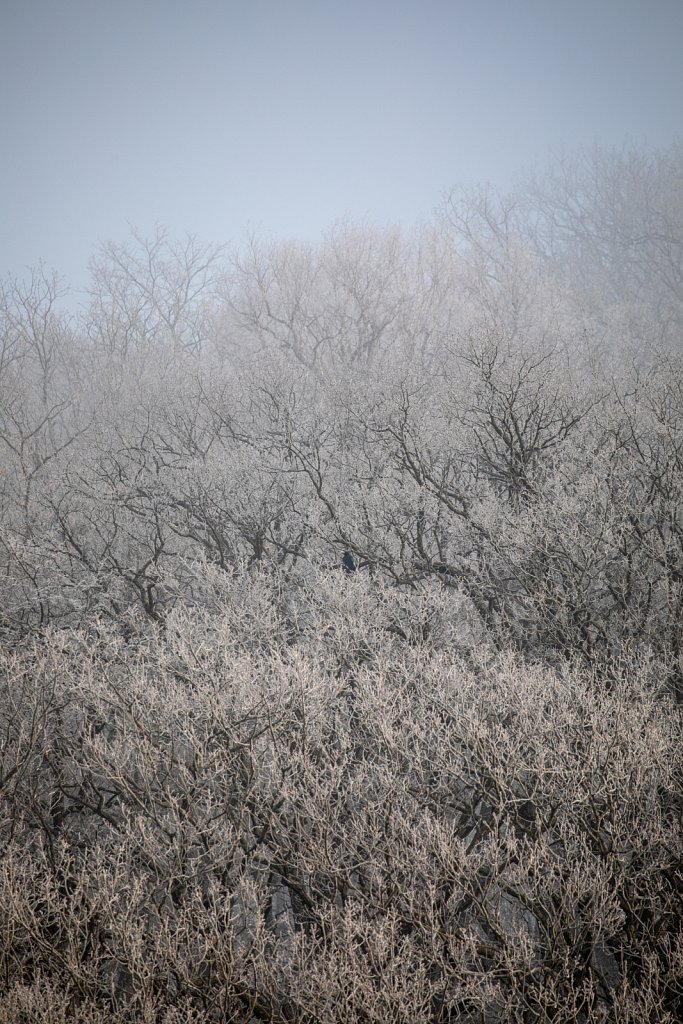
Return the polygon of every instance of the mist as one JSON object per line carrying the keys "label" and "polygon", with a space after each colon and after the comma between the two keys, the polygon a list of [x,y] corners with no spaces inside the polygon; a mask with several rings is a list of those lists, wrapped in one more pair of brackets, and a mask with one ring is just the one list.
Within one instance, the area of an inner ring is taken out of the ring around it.
{"label": "mist", "polygon": [[471,5],[204,4],[194,8],[31,4],[2,13],[7,136],[0,324],[0,1022],[195,1022],[588,1024],[682,1020],[683,477],[683,143],[677,128],[679,6]]}
{"label": "mist", "polygon": [[188,232],[213,243],[241,243],[249,232],[314,241],[340,217],[411,226],[430,214],[452,186],[488,182],[505,190],[520,171],[546,164],[563,149],[569,152],[593,144],[661,148],[679,136],[683,73],[678,52],[683,26],[681,6],[669,0],[589,3],[523,3],[380,0],[372,4],[260,0],[250,3],[203,0],[190,8],[171,2],[97,4],[76,0],[58,4],[31,0],[0,11],[0,93],[3,99],[2,224],[0,232],[0,274],[21,277],[41,260],[79,292],[88,285],[88,261],[101,242],[124,239],[131,227],[149,236],[160,223],[176,238]]}

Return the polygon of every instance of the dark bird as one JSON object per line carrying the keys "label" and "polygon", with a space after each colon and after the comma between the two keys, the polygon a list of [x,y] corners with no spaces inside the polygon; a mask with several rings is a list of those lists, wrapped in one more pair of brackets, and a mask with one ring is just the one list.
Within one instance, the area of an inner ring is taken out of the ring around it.
{"label": "dark bird", "polygon": [[357,565],[354,556],[349,551],[345,551],[341,563],[343,569],[346,573],[350,574],[356,571]]}

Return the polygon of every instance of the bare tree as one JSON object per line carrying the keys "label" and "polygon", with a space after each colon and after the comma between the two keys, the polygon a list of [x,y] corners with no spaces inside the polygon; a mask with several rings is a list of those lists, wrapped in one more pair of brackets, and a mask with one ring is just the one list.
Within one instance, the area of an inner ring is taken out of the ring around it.
{"label": "bare tree", "polygon": [[168,347],[173,354],[198,353],[214,335],[215,291],[221,276],[221,247],[202,243],[190,234],[180,241],[172,241],[164,229],[157,227],[154,237],[147,239],[133,229],[129,243],[105,242],[91,262],[92,281],[90,306],[87,322],[88,333],[94,342],[108,352],[117,352],[124,356],[131,350],[149,346]]}
{"label": "bare tree", "polygon": [[[43,275],[4,287],[0,328],[0,1021],[100,1021],[463,1022],[473,1024],[678,1021],[683,1013],[682,857],[683,366],[670,334],[675,296],[661,243],[638,243],[618,278],[619,246],[660,209],[676,152],[648,163],[629,155],[599,157],[592,183],[575,168],[545,193],[519,192],[513,203],[484,192],[451,200],[446,221],[412,235],[341,223],[316,246],[253,243],[236,256],[227,279],[215,249],[164,235],[104,247],[95,261],[92,304],[77,323],[60,317],[58,283]],[[619,333],[638,357],[615,363],[600,356]],[[590,294],[588,269],[600,263],[609,295]],[[597,250],[580,241],[584,205]],[[632,182],[616,196],[615,168]]]}

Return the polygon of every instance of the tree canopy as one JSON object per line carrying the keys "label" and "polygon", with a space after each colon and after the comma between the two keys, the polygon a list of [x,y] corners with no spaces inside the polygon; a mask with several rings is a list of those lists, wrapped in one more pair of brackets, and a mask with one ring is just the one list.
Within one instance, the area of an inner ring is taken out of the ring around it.
{"label": "tree canopy", "polygon": [[412,231],[340,222],[318,243],[250,241],[235,252],[158,232],[103,245],[93,258],[90,298],[78,312],[63,312],[61,280],[43,268],[0,287],[0,823],[0,1020],[346,1022],[677,1021],[683,1012],[682,855],[683,557],[682,146],[658,153],[592,149],[521,182],[513,195],[453,191],[430,223]]}

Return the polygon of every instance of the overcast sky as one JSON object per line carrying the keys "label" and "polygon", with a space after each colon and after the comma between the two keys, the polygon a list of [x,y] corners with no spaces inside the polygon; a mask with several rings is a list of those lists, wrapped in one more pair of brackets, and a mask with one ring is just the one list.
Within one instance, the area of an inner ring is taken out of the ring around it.
{"label": "overcast sky", "polygon": [[159,222],[176,235],[189,231],[208,241],[239,242],[249,228],[269,235],[314,238],[341,215],[409,224],[431,212],[450,185],[486,180],[505,187],[517,169],[546,159],[550,150],[598,141],[663,146],[683,134],[683,0],[181,0],[0,0],[0,275],[19,275],[41,258],[81,288],[87,280],[87,261],[101,239],[124,240],[130,223],[146,234]]}

